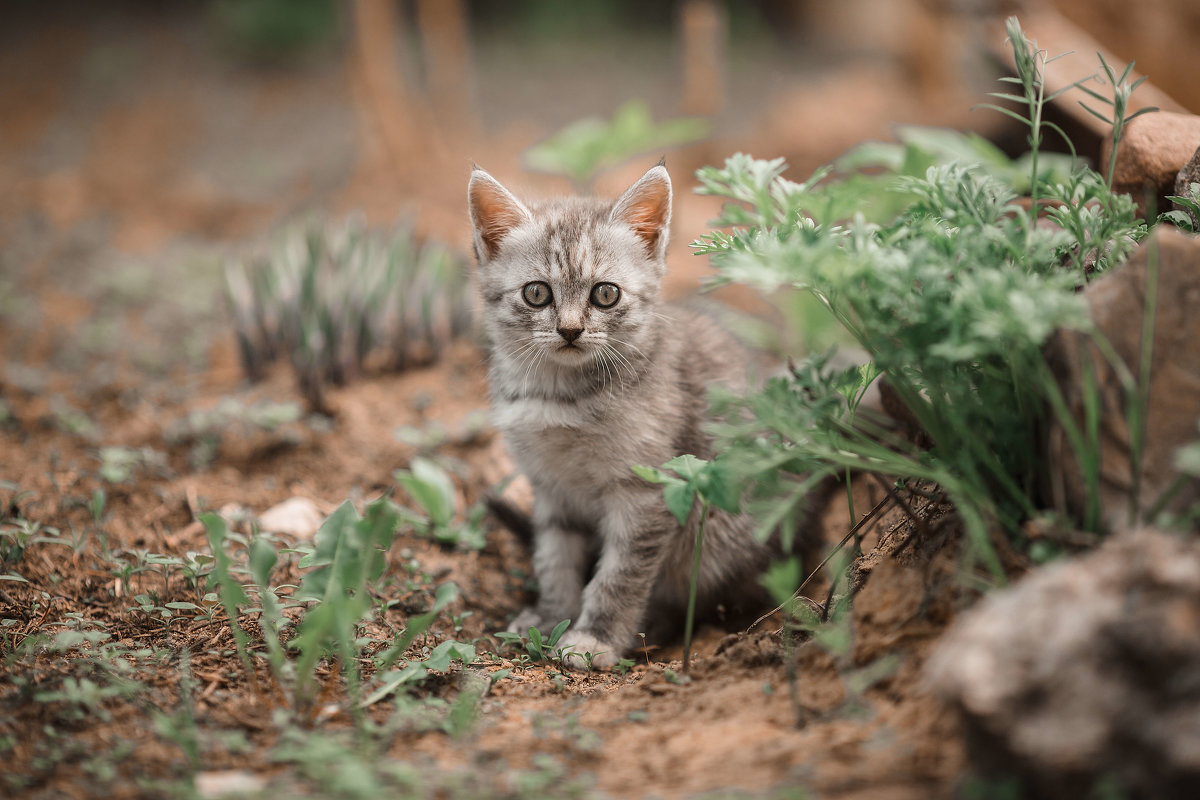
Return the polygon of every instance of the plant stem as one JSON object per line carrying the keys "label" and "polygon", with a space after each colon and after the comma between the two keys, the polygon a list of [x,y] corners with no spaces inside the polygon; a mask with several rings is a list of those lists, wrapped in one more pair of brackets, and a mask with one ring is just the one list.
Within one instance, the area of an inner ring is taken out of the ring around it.
{"label": "plant stem", "polygon": [[696,599],[699,579],[699,574],[705,524],[709,508],[709,503],[701,497],[700,514],[695,541],[687,610],[685,623],[683,664],[682,669],[685,676],[689,672]]}
{"label": "plant stem", "polygon": [[1157,241],[1152,239],[1148,244],[1145,297],[1143,312],[1138,376],[1135,402],[1131,403],[1129,424],[1132,475],[1128,523],[1132,526],[1137,523],[1140,512],[1140,495],[1142,487],[1143,463],[1153,352],[1153,345],[1158,289],[1158,271],[1159,265]]}

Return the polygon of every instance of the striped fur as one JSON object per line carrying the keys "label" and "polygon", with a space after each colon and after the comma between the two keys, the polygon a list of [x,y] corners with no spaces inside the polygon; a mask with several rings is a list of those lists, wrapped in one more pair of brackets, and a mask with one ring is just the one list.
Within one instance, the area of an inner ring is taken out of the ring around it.
{"label": "striped fur", "polygon": [[[658,465],[683,452],[711,459],[711,441],[703,430],[707,388],[715,382],[743,387],[747,360],[741,348],[709,318],[663,302],[660,296],[670,215],[671,185],[664,165],[651,169],[617,201],[570,197],[527,207],[481,169],[473,171],[468,192],[489,356],[493,416],[518,466],[530,480],[535,491],[533,565],[541,592],[537,605],[521,613],[511,627],[522,632],[532,624],[545,631],[565,617],[574,620],[561,644],[593,655],[592,666],[609,667],[635,646],[638,633],[675,617],[687,600],[696,519],[684,530],[666,510],[659,487],[646,484],[629,470],[632,464]],[[773,555],[769,546],[753,539],[749,519],[716,511],[707,524],[699,589],[705,607],[758,600],[756,577]],[[537,309],[523,299],[523,288],[534,280],[549,285],[554,300]],[[588,298],[598,282],[619,286],[620,298],[611,308],[600,308]],[[568,347],[568,335],[580,329],[577,340]]]}

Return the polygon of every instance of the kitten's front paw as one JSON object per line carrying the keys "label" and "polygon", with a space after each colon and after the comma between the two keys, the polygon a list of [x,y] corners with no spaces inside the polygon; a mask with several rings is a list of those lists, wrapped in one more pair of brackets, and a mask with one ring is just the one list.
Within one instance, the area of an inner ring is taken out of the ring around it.
{"label": "kitten's front paw", "polygon": [[545,623],[542,617],[534,607],[528,607],[521,611],[508,627],[508,632],[517,633],[524,635],[528,633],[529,628],[536,627],[541,631]]}
{"label": "kitten's front paw", "polygon": [[568,629],[555,648],[563,652],[562,662],[565,667],[577,670],[608,669],[616,665],[621,656],[620,649],[585,632]]}

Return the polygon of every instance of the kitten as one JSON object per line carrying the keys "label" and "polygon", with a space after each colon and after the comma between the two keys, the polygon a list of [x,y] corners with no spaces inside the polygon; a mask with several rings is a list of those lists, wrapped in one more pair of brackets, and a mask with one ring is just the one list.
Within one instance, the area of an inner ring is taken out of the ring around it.
{"label": "kitten", "polygon": [[[708,318],[660,300],[673,192],[667,170],[660,162],[615,201],[572,197],[526,206],[486,172],[475,167],[468,190],[489,356],[493,416],[519,468],[533,485],[533,566],[541,594],[536,605],[523,611],[509,629],[523,632],[531,625],[546,631],[564,618],[574,620],[559,644],[577,654],[592,653],[592,667],[611,667],[633,647],[648,624],[677,615],[687,604],[697,513],[684,529],[666,509],[660,487],[643,482],[629,469],[633,464],[657,465],[686,452],[708,460],[713,456],[711,440],[703,430],[707,387],[718,381],[738,390],[745,385],[746,353]],[[706,525],[698,593],[703,608],[738,599],[759,601],[757,577],[773,557],[772,545],[755,540],[749,518],[714,510]],[[573,654],[567,665],[580,668],[584,660]]]}

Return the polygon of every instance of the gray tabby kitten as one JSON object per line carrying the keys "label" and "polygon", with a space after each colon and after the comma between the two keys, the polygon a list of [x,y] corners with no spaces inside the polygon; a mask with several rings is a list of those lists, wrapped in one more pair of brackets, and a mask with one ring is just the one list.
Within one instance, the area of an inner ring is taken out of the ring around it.
{"label": "gray tabby kitten", "polygon": [[[697,514],[684,530],[665,508],[660,487],[643,482],[629,469],[633,464],[658,465],[682,453],[712,458],[711,441],[703,431],[707,387],[718,380],[736,388],[745,385],[746,353],[708,318],[661,300],[672,193],[667,169],[655,165],[616,201],[571,196],[537,205],[525,205],[486,172],[475,167],[470,179],[469,198],[489,355],[493,416],[517,464],[533,485],[534,570],[540,589],[539,601],[516,618],[510,629],[523,632],[533,625],[546,632],[564,618],[574,621],[559,644],[577,654],[592,653],[592,667],[611,667],[637,643],[636,635],[652,623],[670,618],[686,607]],[[757,596],[757,575],[770,562],[772,547],[753,538],[750,519],[716,510],[707,522],[699,584],[701,607]],[[571,654],[567,665],[580,668],[585,659]]]}

